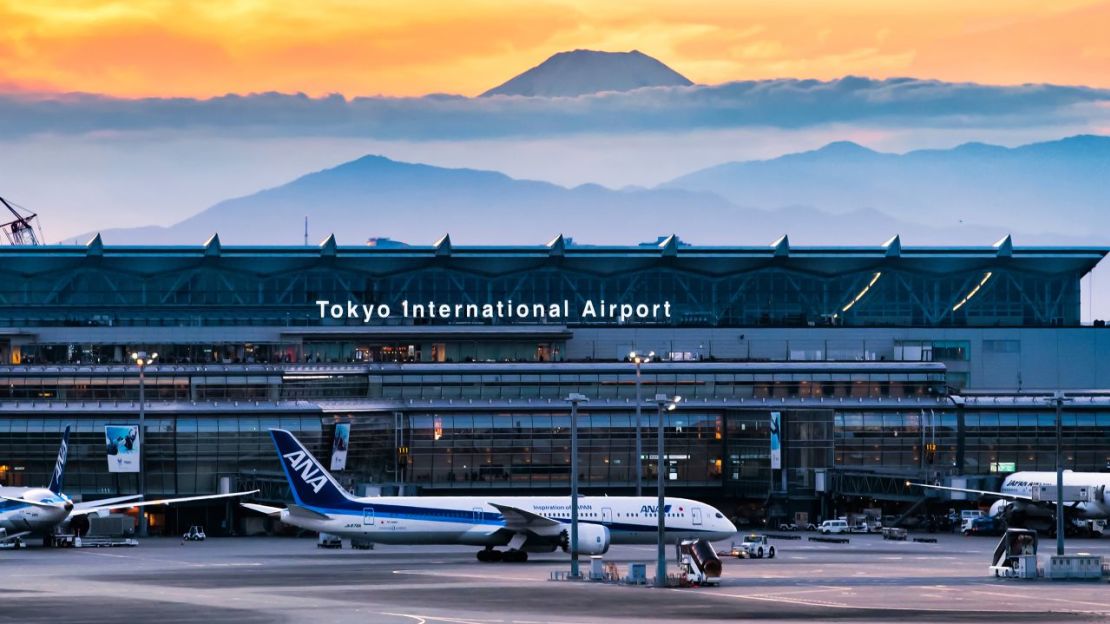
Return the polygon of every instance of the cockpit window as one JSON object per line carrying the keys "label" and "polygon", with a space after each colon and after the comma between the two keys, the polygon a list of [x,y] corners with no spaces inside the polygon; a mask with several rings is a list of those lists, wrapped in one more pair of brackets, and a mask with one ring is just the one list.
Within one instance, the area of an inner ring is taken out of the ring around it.
{"label": "cockpit window", "polygon": [[723,515],[720,513],[718,512],[714,515],[719,519],[723,519]]}

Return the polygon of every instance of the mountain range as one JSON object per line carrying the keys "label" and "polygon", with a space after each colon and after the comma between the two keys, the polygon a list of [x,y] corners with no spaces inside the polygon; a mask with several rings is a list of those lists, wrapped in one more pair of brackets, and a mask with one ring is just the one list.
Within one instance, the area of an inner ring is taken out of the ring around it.
{"label": "mountain range", "polygon": [[[898,155],[875,152],[853,143],[834,143],[813,151],[762,161],[730,163],[695,172],[651,189],[611,189],[592,184],[568,188],[544,182],[514,179],[497,172],[446,168],[399,162],[380,156],[368,156],[299,178],[281,186],[217,204],[175,225],[104,231],[105,243],[198,244],[217,231],[226,244],[298,244],[306,215],[316,240],[335,232],[341,244],[362,244],[370,237],[386,237],[414,244],[429,244],[445,232],[462,244],[538,244],[562,232],[583,243],[631,244],[673,232],[697,244],[767,244],[785,232],[801,244],[876,244],[899,232],[906,244],[988,244],[1013,231],[1019,243],[1106,243],[1110,216],[1100,210],[1110,199],[1110,137],[1080,136],[1053,142],[1010,148],[975,144]],[[1077,230],[1074,223],[1095,224],[1094,230]]]}
{"label": "mountain range", "polygon": [[733,162],[694,172],[664,184],[662,188],[710,192],[735,203],[770,208],[793,205],[809,205],[837,214],[866,209],[879,210],[894,217],[929,225],[979,224],[1006,225],[1016,230],[1078,233],[1075,224],[1083,224],[1104,239],[1110,228],[1110,137],[1083,135],[1011,148],[972,142],[947,150],[922,150],[899,154],[880,153],[850,142],[831,143],[820,149],[761,161]]}
{"label": "mountain range", "polygon": [[[653,188],[613,189],[591,184],[571,188],[474,169],[450,169],[369,156],[300,177],[282,186],[221,202],[175,225],[105,231],[104,240],[115,243],[198,243],[218,231],[225,242],[244,244],[294,244],[301,241],[306,216],[317,240],[334,231],[346,245],[384,237],[416,244],[429,243],[447,231],[462,244],[539,243],[563,232],[584,243],[631,244],[674,232],[691,242],[705,244],[761,244],[788,233],[795,242],[814,244],[876,244],[899,232],[908,244],[987,244],[1012,231],[1022,243],[1110,242],[1110,137],[1083,135],[1013,148],[971,142],[951,149],[918,150],[902,154],[882,153],[851,142],[835,142],[813,151],[789,154],[769,160],[731,162],[692,172]],[[519,117],[508,104],[538,102],[559,112],[571,105],[558,98],[637,90],[638,107],[681,119],[684,108],[674,101],[651,99],[659,95],[717,99],[720,94],[687,89],[643,89],[647,87],[687,87],[694,83],[661,62],[638,51],[618,53],[576,50],[560,53],[471,101],[487,100],[500,124]],[[851,77],[828,83],[808,81],[756,85],[736,83],[721,88],[741,98],[722,105],[716,116],[743,117],[750,102],[785,90],[785,99],[769,108],[777,110],[815,99],[828,107],[856,110],[862,103],[838,98],[859,88],[881,90],[884,100],[900,89],[910,89],[915,112],[942,93],[965,93],[957,98],[988,102],[1005,95],[980,87],[894,79],[880,83]],[[944,110],[953,115],[961,109],[942,97]],[[1071,97],[1053,86],[1056,99]],[[620,124],[621,114],[611,114],[610,124]],[[897,106],[887,114],[906,114]]]}

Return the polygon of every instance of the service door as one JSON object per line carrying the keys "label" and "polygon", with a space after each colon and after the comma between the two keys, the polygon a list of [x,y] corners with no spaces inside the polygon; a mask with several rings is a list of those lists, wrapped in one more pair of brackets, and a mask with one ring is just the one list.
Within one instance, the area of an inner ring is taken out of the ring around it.
{"label": "service door", "polygon": [[702,525],[702,511],[700,507],[691,507],[692,520],[693,518],[692,524],[696,526]]}
{"label": "service door", "polygon": [[476,524],[480,523],[482,516],[482,512],[483,514],[482,508],[478,507],[474,507],[472,510],[472,518],[474,523]]}
{"label": "service door", "polygon": [[373,528],[375,525],[375,515],[373,507],[364,508],[363,515],[363,526],[369,528]]}
{"label": "service door", "polygon": [[602,523],[607,524],[612,523],[613,519],[613,513],[611,508],[602,508]]}

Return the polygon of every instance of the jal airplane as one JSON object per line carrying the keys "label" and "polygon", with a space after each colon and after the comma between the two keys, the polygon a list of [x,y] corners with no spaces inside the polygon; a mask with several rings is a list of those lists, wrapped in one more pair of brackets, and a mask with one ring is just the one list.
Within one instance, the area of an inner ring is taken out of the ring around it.
{"label": "jal airplane", "polygon": [[47,488],[0,487],[0,543],[17,540],[29,535],[49,535],[60,528],[66,531],[74,521],[92,514],[103,516],[112,510],[243,496],[254,492],[245,492],[143,501],[137,501],[142,495],[132,495],[88,502],[74,502],[62,492],[63,479],[68,450],[68,439],[70,428],[65,427],[54,470]]}
{"label": "jal airplane", "polygon": [[[1024,471],[1013,473],[1005,478],[999,491],[969,489],[925,484],[919,484],[926,488],[965,493],[998,498],[991,506],[990,515],[1002,517],[1012,526],[1023,526],[1027,524],[1045,524],[1047,529],[1051,523],[1037,521],[1055,518],[1056,472],[1032,472]],[[1063,477],[1066,497],[1068,490],[1076,491],[1083,487],[1085,500],[1069,501],[1065,498],[1065,514],[1069,519],[1096,520],[1110,519],[1110,473],[1078,472],[1064,470]],[[1048,491],[1044,497],[1034,497],[1034,490],[1041,491],[1047,487]]]}
{"label": "jal airplane", "polygon": [[[295,503],[285,509],[244,502],[243,506],[304,529],[365,540],[376,543],[406,545],[453,544],[483,547],[477,554],[479,561],[526,561],[529,552],[569,551],[570,497],[507,496],[405,497],[354,497],[341,487],[313,455],[288,430],[270,430]],[[611,544],[656,544],[657,532],[656,497],[580,497],[577,553],[585,555],[605,554]],[[668,498],[664,507],[666,540],[700,538],[714,541],[728,538],[736,533],[736,527],[716,508],[690,499]]]}

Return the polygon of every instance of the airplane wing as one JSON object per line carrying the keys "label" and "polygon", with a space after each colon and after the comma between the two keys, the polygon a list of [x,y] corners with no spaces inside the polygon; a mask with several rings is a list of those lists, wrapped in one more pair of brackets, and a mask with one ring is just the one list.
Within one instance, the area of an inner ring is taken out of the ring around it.
{"label": "airplane wing", "polygon": [[56,510],[59,509],[64,509],[65,505],[64,503],[56,502],[42,502],[21,498],[4,496],[0,496],[0,499],[12,502],[25,504],[46,509]]}
{"label": "airplane wing", "polygon": [[286,509],[282,508],[274,507],[253,503],[239,503],[242,507],[264,514],[271,517],[276,517],[280,518],[281,514]]}
{"label": "airplane wing", "polygon": [[917,483],[916,485],[925,488],[964,493],[973,494],[980,496],[988,496],[1010,500],[1034,501],[1031,496],[1025,495],[973,489],[951,487]]}
{"label": "airplane wing", "polygon": [[506,522],[505,529],[517,531],[534,531],[538,529],[550,529],[556,527],[564,527],[561,522],[515,507],[494,503],[488,503],[501,513]]}
{"label": "airplane wing", "polygon": [[13,534],[0,533],[0,543],[11,541],[18,539],[31,534],[31,531],[25,531]]}
{"label": "airplane wing", "polygon": [[141,507],[157,505],[166,505],[187,502],[205,500],[212,500],[245,496],[258,492],[260,490],[251,490],[253,491],[238,492],[223,494],[209,495],[142,501],[122,502],[79,509],[75,508],[71,515],[83,515],[133,507]]}
{"label": "airplane wing", "polygon": [[275,507],[253,503],[239,503],[243,507],[267,515],[267,516],[281,519],[284,513],[290,515],[312,520],[331,520],[331,516],[303,507],[293,504],[286,508]]}
{"label": "airplane wing", "polygon": [[133,501],[143,497],[139,494],[124,496],[77,503],[74,504],[74,510],[78,510],[90,508],[97,508],[126,501]]}

